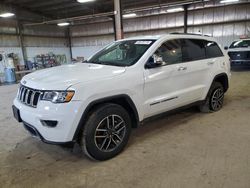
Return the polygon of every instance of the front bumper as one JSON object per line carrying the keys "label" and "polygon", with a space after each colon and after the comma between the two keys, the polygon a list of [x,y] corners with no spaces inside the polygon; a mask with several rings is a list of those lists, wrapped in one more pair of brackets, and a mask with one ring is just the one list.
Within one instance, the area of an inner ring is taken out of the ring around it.
{"label": "front bumper", "polygon": [[[43,141],[47,143],[56,144],[61,144],[68,143],[74,141],[73,139],[75,132],[77,128],[82,115],[81,108],[81,101],[71,101],[70,103],[56,104],[46,101],[40,101],[36,108],[30,107],[22,103],[17,99],[14,100],[14,105],[20,112],[20,117],[24,124],[24,127],[34,136],[39,138]],[[44,120],[49,121],[58,121],[56,127],[50,127],[46,126],[40,121]]]}
{"label": "front bumper", "polygon": [[45,143],[49,144],[58,145],[67,145],[75,143],[73,141],[67,142],[57,142],[46,140],[39,132],[36,128],[31,125],[27,124],[29,123],[23,122],[23,125],[26,130],[34,137],[40,140]]}

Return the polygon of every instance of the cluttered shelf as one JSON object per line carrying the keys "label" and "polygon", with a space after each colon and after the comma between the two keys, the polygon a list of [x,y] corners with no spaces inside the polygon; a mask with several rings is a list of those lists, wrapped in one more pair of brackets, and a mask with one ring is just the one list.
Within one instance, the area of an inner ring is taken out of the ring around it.
{"label": "cluttered shelf", "polygon": [[51,52],[47,54],[36,55],[34,58],[34,61],[26,61],[25,65],[20,65],[19,59],[17,54],[12,53],[10,54],[5,54],[4,52],[0,52],[0,84],[9,83],[14,83],[19,80],[21,80],[23,76],[37,70],[58,66],[65,64],[67,64],[67,60],[66,55],[56,55]]}

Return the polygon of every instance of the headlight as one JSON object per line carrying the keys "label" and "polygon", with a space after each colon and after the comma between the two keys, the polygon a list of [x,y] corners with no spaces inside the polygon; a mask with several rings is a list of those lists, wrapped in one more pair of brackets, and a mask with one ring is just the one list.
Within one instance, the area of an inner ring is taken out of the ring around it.
{"label": "headlight", "polygon": [[41,100],[52,101],[50,102],[57,103],[63,103],[70,102],[74,95],[74,91],[47,91],[43,93]]}

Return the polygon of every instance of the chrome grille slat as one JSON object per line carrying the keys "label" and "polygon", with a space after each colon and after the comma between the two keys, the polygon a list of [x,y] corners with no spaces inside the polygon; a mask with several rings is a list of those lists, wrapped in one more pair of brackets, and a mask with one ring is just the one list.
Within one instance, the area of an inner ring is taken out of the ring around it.
{"label": "chrome grille slat", "polygon": [[23,94],[23,90],[24,90],[23,86],[20,90],[20,98],[19,98],[21,101]]}
{"label": "chrome grille slat", "polygon": [[31,105],[31,96],[33,92],[32,90],[29,90],[27,100],[27,104],[30,105]]}
{"label": "chrome grille slat", "polygon": [[29,91],[31,90],[27,89],[26,88],[26,93],[24,102],[26,103],[24,104],[28,104],[28,99]]}
{"label": "chrome grille slat", "polygon": [[23,103],[25,99],[26,87],[25,89],[24,87],[22,96],[21,100]]}
{"label": "chrome grille slat", "polygon": [[20,89],[19,87],[18,92],[17,98],[20,100],[21,87]]}
{"label": "chrome grille slat", "polygon": [[24,88],[21,88],[20,101],[22,98]]}
{"label": "chrome grille slat", "polygon": [[21,98],[22,88],[20,86],[19,90],[19,94],[18,98],[20,101]]}
{"label": "chrome grille slat", "polygon": [[33,90],[32,93],[30,101],[31,106],[33,106],[34,97],[35,93]]}
{"label": "chrome grille slat", "polygon": [[19,89],[18,97],[17,97],[20,102],[28,106],[30,106],[36,108],[39,100],[40,100],[40,95],[41,97],[42,92],[29,88],[25,87],[26,86],[21,85]]}

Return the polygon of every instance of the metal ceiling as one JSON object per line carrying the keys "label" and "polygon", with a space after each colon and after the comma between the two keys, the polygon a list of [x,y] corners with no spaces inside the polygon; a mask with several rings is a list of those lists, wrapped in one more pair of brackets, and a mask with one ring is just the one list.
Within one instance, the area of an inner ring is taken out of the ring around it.
{"label": "metal ceiling", "polygon": [[[113,0],[97,0],[93,2],[85,3],[82,4],[77,2],[76,0],[49,0],[51,1],[43,0],[2,0],[2,4],[13,8],[17,10],[15,11],[22,10],[28,11],[34,13],[35,13],[45,18],[52,19],[62,19],[72,17],[89,15],[103,13],[113,11]],[[160,6],[163,4],[185,3],[188,0],[143,0],[139,1],[133,0],[121,0],[122,5],[123,9],[128,9],[126,10],[132,9],[149,6],[156,5]],[[190,0],[188,2],[193,2]]]}

